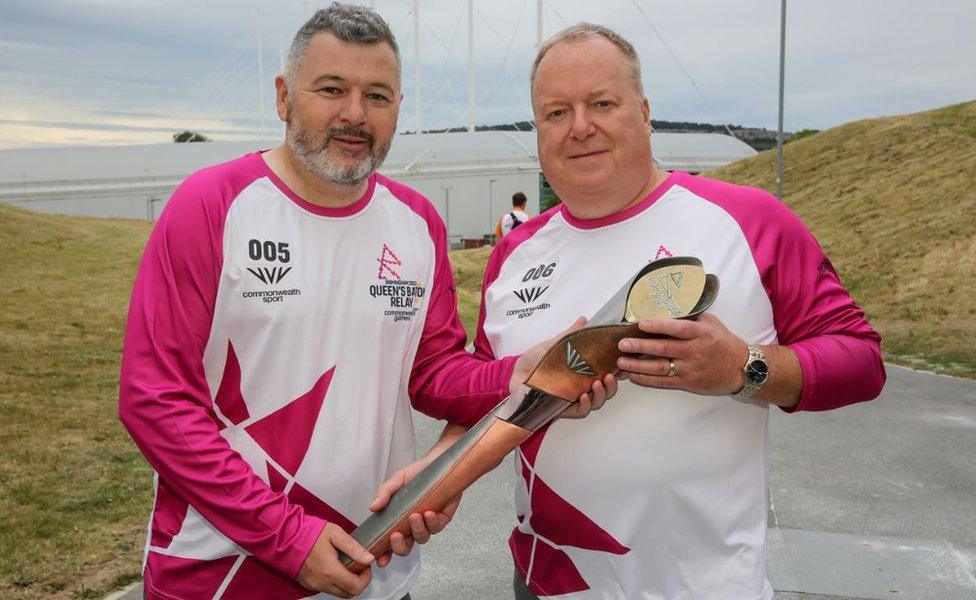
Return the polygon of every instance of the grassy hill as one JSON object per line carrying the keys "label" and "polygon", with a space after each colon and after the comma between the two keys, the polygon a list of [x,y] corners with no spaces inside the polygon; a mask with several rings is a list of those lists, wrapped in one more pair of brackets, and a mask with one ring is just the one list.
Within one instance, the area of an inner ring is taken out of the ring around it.
{"label": "grassy hill", "polygon": [[132,280],[149,228],[148,223],[35,214],[0,203],[0,306],[0,471],[0,598],[96,598],[139,577],[142,545],[151,498],[150,471],[116,419],[118,367],[124,317]]}
{"label": "grassy hill", "polygon": [[[0,597],[21,600],[40,598],[96,598],[139,577],[141,552],[151,500],[150,471],[116,419],[118,361],[130,285],[150,226],[143,222],[42,215],[0,203],[0,305],[0,505]],[[976,102],[919,114],[853,123],[786,145],[785,197],[821,240],[844,280],[884,336],[888,360],[971,377],[976,376],[976,239]],[[452,252],[462,318],[470,333],[477,319],[481,280],[488,249]],[[773,153],[763,154],[715,173],[716,177],[773,189]]]}
{"label": "grassy hill", "polygon": [[[815,233],[844,281],[882,334],[886,358],[894,362],[955,375],[976,377],[976,143],[976,101],[922,113],[854,122],[785,145],[783,198]],[[775,190],[775,151],[769,151],[709,174],[724,180]]]}

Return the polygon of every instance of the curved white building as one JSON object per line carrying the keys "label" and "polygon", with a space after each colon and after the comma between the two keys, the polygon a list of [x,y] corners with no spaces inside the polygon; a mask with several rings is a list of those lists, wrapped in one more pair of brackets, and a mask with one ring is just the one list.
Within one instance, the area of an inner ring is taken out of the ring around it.
{"label": "curved white building", "polygon": [[[231,159],[257,149],[274,147],[278,140],[248,142],[221,142],[117,146],[76,147],[0,150],[0,200],[39,211],[105,217],[155,219],[177,185],[187,175],[203,167]],[[511,207],[511,194],[521,190],[529,198],[528,212],[538,213],[541,198],[544,207],[554,200],[541,174],[536,148],[536,132],[481,131],[397,136],[381,172],[421,191],[435,204],[448,225],[452,239],[479,238],[491,232],[498,217]],[[720,134],[655,133],[652,138],[655,159],[663,169],[696,172],[712,169],[757,154],[751,147],[732,137]]]}

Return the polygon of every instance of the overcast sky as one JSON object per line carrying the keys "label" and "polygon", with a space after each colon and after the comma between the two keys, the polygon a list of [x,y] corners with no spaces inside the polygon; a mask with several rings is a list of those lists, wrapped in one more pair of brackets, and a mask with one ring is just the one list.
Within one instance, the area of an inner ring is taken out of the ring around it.
{"label": "overcast sky", "polygon": [[[0,148],[66,144],[111,144],[169,142],[174,131],[193,129],[216,139],[251,139],[281,135],[274,107],[273,79],[295,31],[320,3],[301,0],[58,0],[0,0]],[[826,128],[861,118],[906,113],[976,99],[976,0],[789,0],[787,16],[785,129]],[[780,0],[548,0],[544,5],[543,32],[547,35],[583,19],[613,27],[634,43],[642,59],[645,84],[655,118],[776,128],[780,13]],[[527,79],[536,44],[537,0],[475,0],[476,123],[489,124],[531,119]],[[466,0],[420,0],[421,125],[424,129],[465,124],[468,109]],[[387,19],[400,43],[403,60],[403,100],[399,131],[415,129],[413,0],[375,0],[370,3]],[[263,79],[259,79],[259,35],[263,52]]]}

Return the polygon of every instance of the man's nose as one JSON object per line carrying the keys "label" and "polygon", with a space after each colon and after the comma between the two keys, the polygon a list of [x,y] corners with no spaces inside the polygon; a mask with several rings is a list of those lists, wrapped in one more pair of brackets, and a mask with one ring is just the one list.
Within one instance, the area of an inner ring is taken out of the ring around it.
{"label": "man's nose", "polygon": [[352,125],[360,126],[366,123],[366,113],[364,100],[359,94],[349,94],[340,114],[339,117],[342,121]]}
{"label": "man's nose", "polygon": [[594,134],[595,128],[588,112],[585,108],[573,111],[573,117],[571,135],[574,139],[583,140]]}

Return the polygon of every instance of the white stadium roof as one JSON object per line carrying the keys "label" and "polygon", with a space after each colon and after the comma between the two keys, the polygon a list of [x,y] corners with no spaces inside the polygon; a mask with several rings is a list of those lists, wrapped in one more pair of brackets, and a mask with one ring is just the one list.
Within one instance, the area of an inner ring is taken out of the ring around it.
{"label": "white stadium roof", "polygon": [[[257,149],[274,147],[279,140],[245,142],[174,143],[149,145],[74,147],[4,150],[0,151],[0,193],[0,200],[18,187],[35,188],[46,183],[141,182],[180,179],[202,167],[232,159]],[[482,131],[440,134],[400,135],[395,138],[389,155],[381,171],[392,176],[411,174],[445,174],[455,171],[489,171],[499,168],[538,169],[535,132]],[[652,140],[655,160],[665,169],[699,172],[755,155],[755,151],[744,142],[723,134],[675,133],[654,133]]]}
{"label": "white stadium roof", "polygon": [[696,173],[721,167],[733,162],[756,155],[757,151],[744,142],[729,135],[713,133],[653,133],[652,138],[653,156],[658,165],[667,170],[687,171]]}

